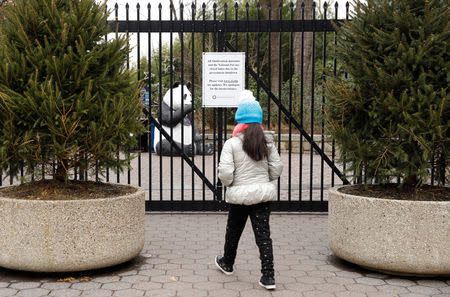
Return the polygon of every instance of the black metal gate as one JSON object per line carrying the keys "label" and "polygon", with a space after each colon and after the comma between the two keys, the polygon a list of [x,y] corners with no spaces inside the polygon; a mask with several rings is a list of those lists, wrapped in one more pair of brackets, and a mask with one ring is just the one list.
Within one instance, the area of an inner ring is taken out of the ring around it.
{"label": "black metal gate", "polygon": [[[157,7],[159,17],[156,21],[151,19],[152,6],[148,5],[145,13],[137,4],[135,21],[129,18],[129,6],[125,6],[126,20],[118,20],[119,9],[116,3],[114,10],[115,21],[110,24],[115,32],[136,36],[137,40],[137,51],[136,64],[139,80],[143,78],[141,72],[141,35],[147,35],[147,77],[145,81],[149,89],[150,99],[146,110],[148,131],[147,137],[140,137],[138,156],[127,176],[128,183],[142,186],[148,193],[146,208],[151,211],[211,211],[226,210],[227,206],[223,199],[225,191],[215,172],[223,143],[230,135],[230,115],[235,112],[222,108],[192,111],[191,118],[200,128],[204,144],[211,141],[214,146],[213,156],[198,155],[189,157],[173,140],[171,129],[164,129],[155,118],[162,103],[163,95],[175,81],[192,83],[191,93],[194,99],[202,92],[196,83],[202,76],[195,68],[196,51],[201,44],[201,51],[246,51],[246,86],[256,90],[256,96],[265,111],[265,126],[277,132],[278,148],[285,164],[285,171],[278,181],[278,199],[274,203],[274,211],[327,211],[327,202],[324,192],[328,187],[348,182],[334,162],[336,153],[333,141],[326,142],[323,119],[317,120],[317,114],[323,114],[323,110],[314,105],[324,105],[325,99],[320,92],[320,81],[324,78],[315,68],[319,60],[323,66],[322,75],[328,61],[332,63],[331,70],[337,72],[337,60],[329,57],[329,51],[336,43],[336,34],[333,22],[339,24],[337,3],[331,10],[325,3],[323,9],[312,6],[312,19],[305,20],[305,6],[301,6],[301,19],[294,19],[295,6],[291,4],[273,8],[267,7],[268,16],[262,19],[261,6],[256,6],[257,18],[250,18],[251,10],[248,4],[244,7],[245,19],[239,19],[240,8],[236,4],[233,8],[202,5],[200,9],[193,5],[185,10],[182,4],[177,10],[179,18],[175,19],[177,13],[173,6],[165,8],[170,9],[170,20],[162,20],[162,4]],[[178,156],[163,157],[151,152],[152,129],[157,129],[172,145],[173,150]],[[271,45],[274,35],[279,40],[278,60],[281,77],[276,95],[271,89]],[[305,46],[310,46],[312,69],[309,91],[304,88],[305,80],[304,59]],[[293,72],[294,46],[294,40],[301,41],[301,73]],[[267,83],[262,75],[261,54],[267,50],[266,61],[270,67],[265,67]],[[256,53],[250,51],[255,40],[257,44],[256,65],[249,65],[249,56]],[[283,59],[281,51],[287,51],[289,70],[282,70]],[[152,38],[154,34],[158,36],[157,50],[152,50]],[[179,56],[174,57],[174,34],[179,39],[175,41]],[[266,50],[260,48],[262,36],[266,36]],[[163,43],[162,34],[169,35],[169,46]],[[305,43],[305,34],[312,34],[312,43]],[[300,116],[293,112],[293,103],[301,109]],[[191,19],[184,19],[184,11],[190,11]],[[310,125],[307,132],[304,117],[308,117]],[[229,19],[227,14],[230,9],[234,14],[234,19]],[[169,79],[163,82],[164,72],[168,73]],[[300,88],[300,94],[293,92],[294,87]],[[295,75],[300,76],[300,82],[294,80]],[[169,69],[162,70],[166,61]],[[322,48],[320,53],[316,53],[318,45]],[[301,34],[299,39],[294,38],[294,34]],[[326,16],[330,13],[335,16],[330,19]],[[315,16],[321,12],[321,19]],[[139,19],[146,14],[146,20]],[[304,105],[307,97],[309,105]],[[121,182],[118,174],[116,182]],[[326,41],[333,38],[332,43]],[[272,18],[277,13],[277,19]],[[213,19],[207,19],[210,14]],[[287,14],[288,18],[282,19]],[[346,9],[348,15],[348,3]]]}

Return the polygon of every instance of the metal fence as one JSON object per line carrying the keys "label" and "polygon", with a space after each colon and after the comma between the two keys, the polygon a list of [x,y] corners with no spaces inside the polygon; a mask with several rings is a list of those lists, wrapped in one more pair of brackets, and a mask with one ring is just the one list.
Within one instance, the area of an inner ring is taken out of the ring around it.
{"label": "metal fence", "polygon": [[[246,59],[245,87],[253,89],[264,110],[264,124],[266,129],[275,131],[277,145],[286,168],[277,182],[278,191],[277,198],[273,205],[274,211],[327,211],[326,189],[336,185],[349,183],[340,172],[346,168],[335,165],[336,153],[334,141],[326,139],[322,105],[326,103],[320,86],[325,68],[336,73],[338,62],[332,56],[337,34],[334,26],[342,22],[338,17],[338,5],[318,7],[313,5],[308,12],[305,6],[298,8],[291,4],[278,7],[245,6],[219,7],[215,4],[211,6],[168,7],[136,6],[136,19],[130,20],[129,5],[125,7],[125,20],[119,20],[119,10],[117,3],[112,12],[111,28],[113,32],[104,38],[114,38],[114,34],[124,34],[135,39],[136,57],[130,56],[126,67],[135,69],[138,81],[143,79],[149,93],[148,107],[144,111],[143,123],[148,129],[147,133],[139,137],[139,144],[135,151],[137,156],[130,165],[131,169],[123,173],[116,173],[108,169],[104,177],[73,171],[73,178],[107,181],[137,185],[145,189],[147,193],[146,209],[153,211],[220,211],[228,209],[224,199],[225,189],[217,177],[216,170],[224,141],[231,136],[234,110],[220,108],[209,109],[199,108],[189,114],[192,123],[198,126],[202,137],[201,144],[204,148],[207,143],[213,143],[213,155],[188,155],[173,139],[173,130],[163,128],[156,119],[164,95],[175,81],[185,84],[192,81],[191,93],[197,105],[201,94],[201,72],[198,68],[198,53],[209,51],[218,52],[245,52]],[[161,156],[153,153],[151,143],[155,128],[172,144],[173,156]],[[143,65],[142,42],[145,38],[147,65]],[[162,20],[162,9],[170,9],[170,20]],[[154,9],[158,11],[159,19],[150,18]],[[349,7],[347,3],[344,18],[348,18]],[[311,61],[309,69],[304,69],[307,61]],[[16,183],[11,179],[10,184]]]}
{"label": "metal fence", "polygon": [[[334,22],[338,25],[338,5],[332,7],[334,18],[326,17],[332,10],[325,4],[321,12],[322,18],[317,17],[319,10],[314,4],[309,13],[301,6],[301,19],[294,19],[294,6],[267,8],[268,16],[262,20],[262,6],[256,6],[256,18],[251,18],[252,10],[249,6],[219,7],[215,4],[209,7],[204,4],[201,8],[179,6],[177,20],[174,7],[170,7],[170,20],[161,20],[163,7],[161,3],[156,9],[148,5],[146,11],[137,6],[136,20],[129,20],[129,5],[126,5],[126,20],[118,20],[118,5],[114,9],[115,20],[110,27],[117,32],[136,36],[138,79],[141,79],[141,36],[147,35],[148,84],[150,97],[147,113],[148,138],[139,138],[139,152],[132,171],[127,173],[127,181],[148,189],[147,210],[226,210],[226,205],[223,200],[225,190],[217,176],[216,169],[223,143],[229,136],[230,115],[234,112],[220,107],[209,111],[204,108],[191,113],[190,117],[201,130],[203,147],[208,141],[214,145],[213,156],[199,155],[190,157],[173,139],[173,129],[165,129],[155,120],[161,107],[163,95],[176,80],[184,84],[188,81],[193,82],[191,91],[193,98],[199,97],[201,90],[195,82],[201,79],[201,73],[195,67],[196,47],[201,46],[201,51],[246,51],[246,87],[252,86],[265,112],[265,125],[276,132],[279,151],[285,164],[285,171],[278,181],[278,197],[273,210],[286,211],[327,211],[327,202],[323,192],[329,187],[347,182],[335,164],[336,151],[333,142],[326,144],[330,147],[325,154],[324,119],[316,120],[318,106],[325,104],[325,99],[316,88],[321,77],[315,68],[320,54],[324,69],[329,49],[336,41]],[[175,156],[165,157],[151,153],[152,125],[172,143]],[[278,73],[284,73],[285,79],[278,79],[278,90],[273,91],[271,87],[272,55],[274,41],[278,43]],[[294,81],[294,54],[301,54],[300,81]],[[307,76],[304,68],[305,46],[310,46],[308,59],[312,60],[311,75]],[[169,85],[163,83],[163,60],[168,58],[169,68],[165,70],[169,77]],[[271,66],[265,67],[266,77],[262,75],[262,56],[264,51],[268,52],[265,62]],[[168,53],[164,52],[163,35],[169,35]],[[151,50],[154,33],[158,36],[157,51]],[[294,103],[300,106],[300,116],[292,114]],[[151,20],[151,9],[158,10],[159,19]],[[294,39],[300,43],[300,52],[294,52]],[[309,121],[309,131],[305,130],[304,118],[307,114]],[[249,59],[252,54],[257,65],[249,65]],[[174,43],[179,47],[178,56],[174,57]],[[334,58],[332,69],[336,73],[337,62]],[[310,34],[309,43],[305,44],[305,34]],[[190,12],[190,19],[183,19],[186,12]],[[300,93],[294,94],[294,87],[300,88]],[[238,19],[243,10],[245,19]],[[310,20],[305,20],[305,14],[311,16]],[[147,20],[140,19],[146,12]],[[227,13],[234,14],[234,18],[229,18]],[[300,34],[300,38],[295,39],[294,34]],[[317,53],[317,46],[321,47],[321,52]],[[304,106],[307,97],[309,107]],[[121,182],[119,174],[115,181]],[[311,86],[307,91],[303,85]],[[319,34],[321,44],[317,44]],[[310,81],[304,81],[306,75]],[[261,49],[263,43],[267,48]],[[207,127],[207,117],[210,123]]]}

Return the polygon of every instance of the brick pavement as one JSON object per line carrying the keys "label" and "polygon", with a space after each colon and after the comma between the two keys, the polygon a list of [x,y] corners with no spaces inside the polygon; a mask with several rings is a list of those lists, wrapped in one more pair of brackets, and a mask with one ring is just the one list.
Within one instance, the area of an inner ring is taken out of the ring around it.
{"label": "brick pavement", "polygon": [[146,242],[144,249],[140,256],[134,260],[115,267],[93,271],[65,274],[24,273],[0,268],[0,296],[131,296],[216,296],[220,297],[235,296],[262,297],[266,296],[289,297],[293,296],[306,297],[380,296],[391,297],[450,296],[450,279],[442,278],[424,278],[391,276],[369,271],[340,260],[333,256],[327,246],[327,214],[272,214],[271,223],[275,262],[277,290],[269,292],[257,285],[260,275],[258,254],[250,224],[246,226],[239,248],[235,268],[235,275],[225,276],[214,267],[214,256],[222,251],[226,220],[225,214],[178,214],[152,213],[147,215]]}

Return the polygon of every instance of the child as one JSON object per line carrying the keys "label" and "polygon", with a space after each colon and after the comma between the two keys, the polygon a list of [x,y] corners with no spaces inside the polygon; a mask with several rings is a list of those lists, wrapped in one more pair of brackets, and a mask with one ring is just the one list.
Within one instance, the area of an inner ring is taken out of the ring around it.
{"label": "child", "polygon": [[232,274],[239,240],[245,226],[247,218],[249,215],[260,254],[262,276],[259,284],[267,289],[275,289],[272,241],[270,237],[269,219],[270,211],[270,201],[276,200],[277,188],[271,181],[276,180],[281,174],[283,167],[280,157],[274,144],[273,134],[263,131],[262,120],[263,116],[261,106],[255,99],[251,91],[245,89],[240,96],[241,101],[238,106],[235,116],[237,124],[233,132],[233,137],[225,142],[221,155],[218,170],[218,176],[224,185],[228,187],[225,198],[227,203],[231,204],[228,216],[223,257],[217,256],[215,260],[216,266],[224,273],[228,275]]}

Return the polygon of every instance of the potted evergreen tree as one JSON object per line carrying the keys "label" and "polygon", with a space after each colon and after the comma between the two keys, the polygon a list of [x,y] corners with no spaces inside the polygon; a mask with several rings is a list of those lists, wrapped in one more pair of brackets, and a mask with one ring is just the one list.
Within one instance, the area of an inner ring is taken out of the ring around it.
{"label": "potted evergreen tree", "polygon": [[145,193],[133,187],[84,181],[72,181],[75,171],[103,173],[108,168],[123,170],[130,160],[129,154],[118,154],[125,149],[134,146],[136,139],[129,134],[140,135],[142,128],[139,121],[142,108],[139,98],[140,85],[133,80],[125,65],[129,49],[126,39],[119,37],[105,41],[109,28],[105,4],[99,5],[93,0],[17,0],[2,10],[0,30],[0,169],[5,176],[20,177],[25,169],[26,184],[0,189],[0,267],[34,271],[72,271],[98,268],[124,262],[138,255],[144,244]]}
{"label": "potted evergreen tree", "polygon": [[345,161],[348,169],[347,175],[359,184],[329,190],[329,246],[337,256],[354,263],[373,269],[401,274],[450,275],[450,256],[448,249],[450,222],[450,191],[446,184],[449,180],[450,138],[449,79],[450,75],[448,2],[441,0],[368,0],[356,4],[353,17],[338,29],[337,58],[342,60],[342,71],[339,75],[327,77],[326,86],[326,118],[329,132],[335,139],[340,152],[341,161]]}

